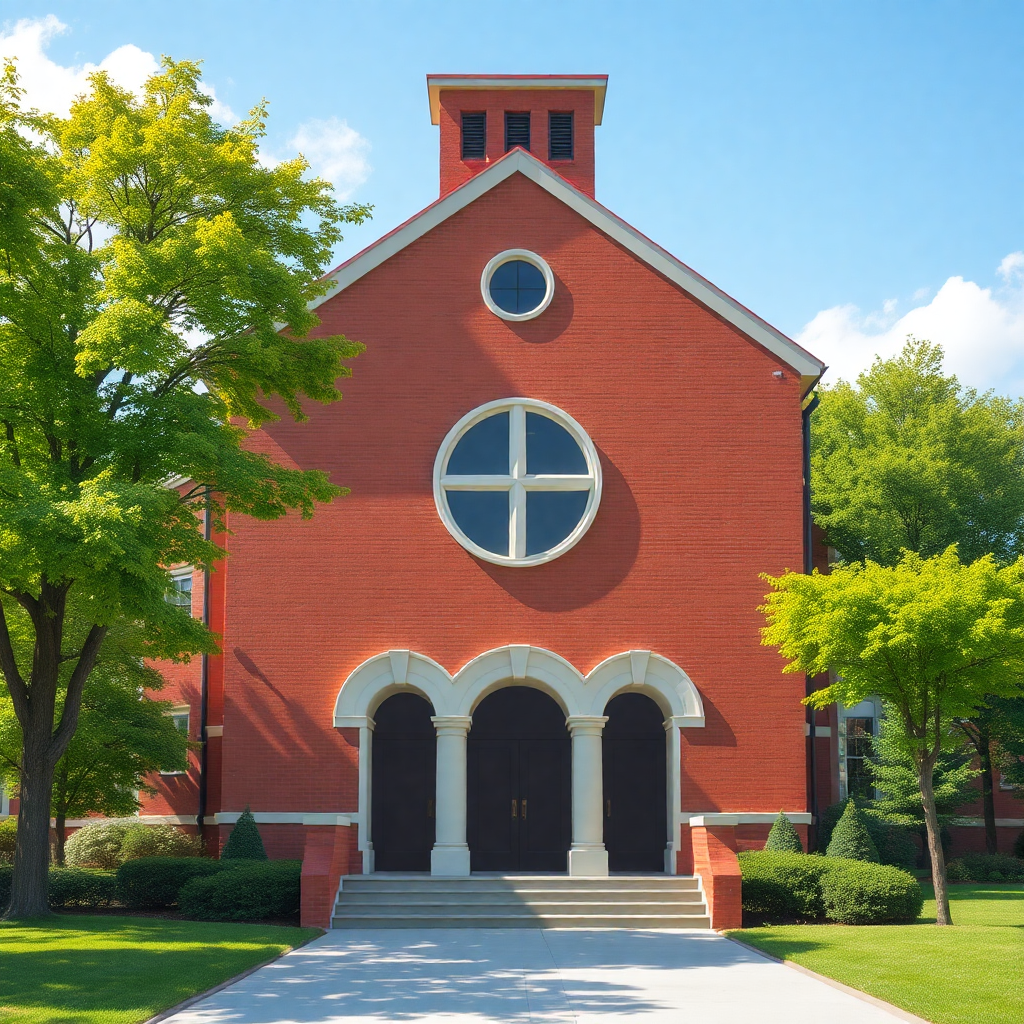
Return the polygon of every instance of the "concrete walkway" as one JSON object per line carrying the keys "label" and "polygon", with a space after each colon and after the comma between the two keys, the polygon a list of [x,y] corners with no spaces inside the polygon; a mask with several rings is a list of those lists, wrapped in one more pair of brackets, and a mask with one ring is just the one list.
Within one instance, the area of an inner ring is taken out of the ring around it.
{"label": "concrete walkway", "polygon": [[332,1024],[395,1021],[482,1024],[489,1022],[584,1024],[638,1021],[650,1024],[893,1024],[900,1017],[763,957],[708,931],[474,929],[334,931],[167,1019],[170,1024]]}

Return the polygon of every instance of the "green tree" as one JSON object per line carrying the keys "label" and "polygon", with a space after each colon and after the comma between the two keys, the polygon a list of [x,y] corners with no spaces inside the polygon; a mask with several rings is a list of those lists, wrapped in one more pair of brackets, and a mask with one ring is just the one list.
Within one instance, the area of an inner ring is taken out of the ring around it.
{"label": "green tree", "polygon": [[[123,631],[116,630],[105,639],[94,669],[84,689],[77,729],[54,770],[50,812],[55,822],[57,864],[64,864],[65,820],[99,812],[112,818],[135,814],[139,807],[138,792],[154,792],[146,779],[153,772],[186,770],[188,741],[168,715],[170,704],[152,699],[144,691],[158,691],[164,684],[163,678],[126,645]],[[22,730],[7,693],[0,695],[0,770],[7,790],[16,793],[20,787]],[[31,637],[22,635],[20,646],[26,658],[31,652]],[[66,696],[66,686],[60,686],[57,701],[58,713]]]}
{"label": "green tree", "polygon": [[[308,177],[301,157],[266,168],[258,161],[266,106],[225,130],[211,120],[197,64],[167,60],[136,97],[97,73],[66,119],[26,112],[12,66],[0,81],[0,510],[0,591],[10,598],[0,609],[0,666],[22,733],[19,825],[9,917],[46,914],[48,825],[54,770],[77,729],[83,693],[110,629],[135,626],[146,658],[179,658],[217,648],[204,626],[167,604],[168,566],[184,563],[207,568],[220,553],[196,527],[204,511],[212,528],[223,527],[226,511],[269,520],[295,510],[304,517],[342,492],[320,470],[284,467],[245,444],[250,431],[284,413],[301,421],[305,399],[328,403],[340,398],[336,383],[361,347],[339,335],[313,337],[318,320],[307,304],[329,288],[320,278],[344,222],[359,223],[369,214],[366,207],[337,205],[326,182]],[[31,658],[18,658],[11,635],[24,627],[32,634]],[[175,477],[191,481],[183,488],[166,486]]]}
{"label": "green tree", "polygon": [[956,544],[965,563],[991,552],[1002,565],[1024,552],[1024,403],[963,388],[955,377],[942,373],[942,347],[910,338],[898,358],[878,360],[852,384],[841,382],[822,390],[812,423],[812,514],[844,561],[870,560],[895,565],[904,549],[930,556]]}
{"label": "green tree", "polygon": [[834,829],[825,856],[873,862],[879,862],[879,854],[870,834],[863,813],[859,812],[852,798],[847,800],[846,805]]}
{"label": "green tree", "polygon": [[803,846],[798,833],[786,814],[781,811],[771,827],[764,849],[770,851],[778,851],[804,853]]}
{"label": "green tree", "polygon": [[990,694],[1020,695],[1024,668],[1024,558],[1002,569],[990,555],[964,566],[953,547],[929,559],[906,551],[896,566],[886,567],[870,561],[835,567],[830,574],[787,573],[779,578],[765,577],[772,588],[762,609],[767,619],[762,642],[777,648],[788,661],[785,671],[817,675],[831,670],[831,683],[805,699],[816,708],[839,701],[849,707],[877,693],[904,735],[916,772],[933,870],[939,924],[950,924],[948,893],[934,788],[934,770],[954,718],[970,717]]}
{"label": "green tree", "polygon": [[248,805],[235,824],[221,853],[221,859],[268,860],[258,827]]}
{"label": "green tree", "polygon": [[983,814],[986,836],[986,849],[991,855],[998,852],[994,799],[995,773],[1000,770],[1012,783],[1024,784],[1024,698],[1004,698],[989,695],[984,705],[971,717],[957,720],[957,725],[974,749],[980,768]]}

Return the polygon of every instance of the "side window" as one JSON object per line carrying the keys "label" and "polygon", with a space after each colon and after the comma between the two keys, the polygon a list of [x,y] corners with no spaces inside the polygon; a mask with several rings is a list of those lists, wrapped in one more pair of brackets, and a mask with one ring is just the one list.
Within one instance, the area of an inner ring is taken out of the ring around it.
{"label": "side window", "polygon": [[[180,705],[171,709],[169,716],[177,730],[188,738],[190,727],[190,708],[186,705]],[[188,774],[186,772],[176,771],[162,771],[158,774],[162,776],[176,776]]]}
{"label": "side window", "polygon": [[168,603],[185,610],[188,614],[192,616],[192,595],[193,571],[191,567],[172,571],[172,584],[165,597]]}
{"label": "side window", "polygon": [[876,722],[875,717],[847,717],[845,721],[845,751],[847,795],[851,797],[874,798],[874,782],[867,769],[868,761],[871,754],[871,742],[875,734]]}

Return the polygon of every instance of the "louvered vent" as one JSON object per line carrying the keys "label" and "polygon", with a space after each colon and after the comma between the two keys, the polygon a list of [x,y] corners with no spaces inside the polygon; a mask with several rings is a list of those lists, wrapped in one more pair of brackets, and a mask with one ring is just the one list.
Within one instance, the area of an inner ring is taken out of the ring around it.
{"label": "louvered vent", "polygon": [[463,112],[461,116],[462,142],[462,160],[483,160],[486,155],[486,112]]}
{"label": "louvered vent", "polygon": [[549,160],[565,160],[570,161],[574,159],[573,142],[573,112],[549,112]]}
{"label": "louvered vent", "polygon": [[530,112],[505,112],[505,151],[507,152],[517,145],[527,150],[530,150]]}

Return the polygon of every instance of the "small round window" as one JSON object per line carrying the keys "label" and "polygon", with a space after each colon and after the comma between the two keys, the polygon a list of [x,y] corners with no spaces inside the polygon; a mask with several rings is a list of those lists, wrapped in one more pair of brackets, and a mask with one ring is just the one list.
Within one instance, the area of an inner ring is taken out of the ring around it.
{"label": "small round window", "polygon": [[554,277],[549,266],[542,258],[526,250],[514,249],[502,252],[489,261],[482,274],[481,289],[485,303],[491,311],[503,319],[511,321],[523,321],[537,316],[545,310],[550,303],[554,292]]}
{"label": "small round window", "polygon": [[506,565],[529,566],[551,561],[575,545],[594,521],[601,494],[600,462],[592,442],[577,422],[554,406],[526,399],[509,399],[485,404],[461,419],[445,438],[434,465],[434,495],[440,518],[453,537],[472,554],[489,562]]}

